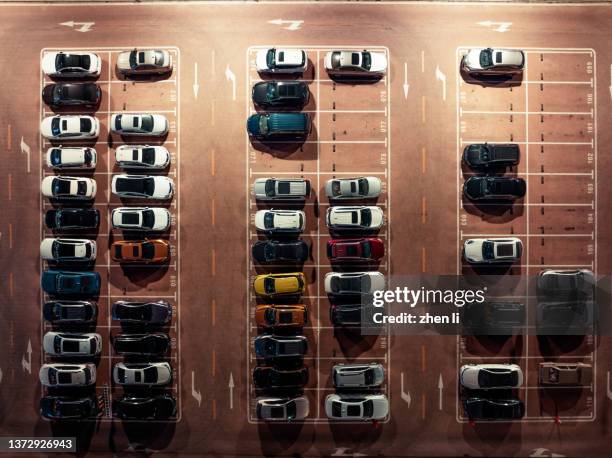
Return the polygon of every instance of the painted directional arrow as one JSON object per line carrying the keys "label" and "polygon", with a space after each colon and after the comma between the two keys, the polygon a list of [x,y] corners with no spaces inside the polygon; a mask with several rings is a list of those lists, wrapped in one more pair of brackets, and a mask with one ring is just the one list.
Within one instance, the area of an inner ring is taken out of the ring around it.
{"label": "painted directional arrow", "polygon": [[403,86],[404,96],[406,100],[409,92],[408,75],[407,62],[404,62],[404,82]]}
{"label": "painted directional arrow", "polygon": [[437,80],[441,81],[443,85],[443,100],[446,101],[446,75],[440,70],[439,66],[436,66],[435,75]]}
{"label": "painted directional arrow", "polygon": [[3,373],[1,367],[0,369],[0,384],[2,381],[3,377]]}
{"label": "painted directional arrow", "polygon": [[268,21],[268,23],[278,25],[286,25],[288,26],[282,28],[287,30],[294,31],[300,29],[300,28],[304,22],[303,20],[285,20],[278,18],[280,19],[276,19]]}
{"label": "painted directional arrow", "polygon": [[610,95],[612,99],[612,63],[610,66],[610,87],[609,85]]}
{"label": "painted directional arrow", "polygon": [[235,386],[232,373],[230,373],[229,384],[228,382],[229,394],[229,399],[230,409],[233,409],[233,390]]}
{"label": "painted directional arrow", "polygon": [[442,375],[440,372],[438,384],[439,394],[439,410],[442,410],[443,408],[443,382]]}
{"label": "painted directional arrow", "polygon": [[410,392],[406,390],[405,392],[404,387],[404,374],[402,371],[400,374],[400,383],[401,399],[405,401],[407,403],[407,407],[409,408],[411,404],[411,397]]}
{"label": "painted directional arrow", "polygon": [[198,75],[198,64],[196,61],[194,64],[194,82],[193,86],[194,96],[197,100],[199,90]]}
{"label": "painted directional arrow", "polygon": [[31,364],[32,348],[30,339],[28,339],[27,352],[27,360],[25,354],[22,358],[22,364],[23,370],[28,372],[30,374],[32,373],[31,368]]}
{"label": "painted directional arrow", "polygon": [[22,154],[26,154],[27,156],[27,172],[30,173],[30,153],[31,151],[29,145],[24,141],[24,137],[22,135],[20,143],[20,149]]}
{"label": "painted directional arrow", "polygon": [[612,391],[610,387],[610,373],[608,370],[607,375],[607,395],[608,399],[612,400]]}
{"label": "painted directional arrow", "polygon": [[236,80],[235,75],[231,69],[230,70],[229,63],[226,68],[225,73],[226,79],[232,82],[232,100],[236,101]]}
{"label": "painted directional arrow", "polygon": [[59,24],[65,26],[72,28],[76,31],[81,32],[86,32],[90,31],[95,24],[95,22],[85,22],[67,21]]}
{"label": "painted directional arrow", "polygon": [[486,20],[488,21],[482,21],[477,23],[477,24],[491,29],[496,32],[501,32],[499,33],[507,32],[512,24],[512,22],[498,22],[490,21]]}
{"label": "painted directional arrow", "polygon": [[202,396],[200,392],[195,389],[195,371],[191,371],[191,382],[192,386],[191,393],[192,395],[196,400],[198,404],[198,407],[200,407],[202,399]]}

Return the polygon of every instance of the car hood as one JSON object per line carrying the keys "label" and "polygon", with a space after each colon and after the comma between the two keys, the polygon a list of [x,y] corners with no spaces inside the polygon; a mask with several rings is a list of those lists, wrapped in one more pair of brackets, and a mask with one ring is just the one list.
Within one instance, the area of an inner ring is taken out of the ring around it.
{"label": "car hood", "polygon": [[370,71],[380,73],[386,71],[387,67],[387,59],[384,53],[380,52],[371,52],[371,66]]}
{"label": "car hood", "polygon": [[475,389],[479,387],[478,378],[478,369],[469,366],[465,366],[461,368],[460,375],[460,383],[466,387]]}
{"label": "car hood", "polygon": [[484,239],[471,239],[465,241],[464,246],[464,253],[466,258],[471,261],[480,262],[484,260],[482,252],[482,248]]}
{"label": "car hood", "polygon": [[166,197],[172,194],[173,185],[173,181],[169,177],[164,179],[156,179],[155,184],[153,196],[156,197]]}
{"label": "car hood", "polygon": [[127,52],[122,52],[118,55],[117,60],[117,66],[122,69],[128,69],[130,68],[130,64],[129,60],[130,56],[130,51],[125,51]]}
{"label": "car hood", "polygon": [[256,135],[260,134],[259,123],[260,115],[258,114],[254,114],[249,117],[247,121],[247,129],[250,134]]}
{"label": "car hood", "polygon": [[258,51],[256,57],[256,66],[257,70],[267,69],[268,67],[266,58],[268,50],[267,49],[263,49]]}
{"label": "car hood", "polygon": [[264,195],[266,194],[265,189],[265,187],[267,179],[257,179],[254,184],[253,186],[253,190],[255,194],[260,195]]}
{"label": "car hood", "polygon": [[463,58],[463,63],[471,69],[477,70],[482,68],[480,65],[480,49],[471,49]]}
{"label": "car hood", "polygon": [[52,136],[52,122],[54,118],[55,117],[45,117],[41,122],[40,126],[40,130],[42,135],[48,137]]}
{"label": "car hood", "polygon": [[268,101],[267,92],[267,83],[258,83],[253,86],[252,95],[253,100],[257,103],[266,102]]}

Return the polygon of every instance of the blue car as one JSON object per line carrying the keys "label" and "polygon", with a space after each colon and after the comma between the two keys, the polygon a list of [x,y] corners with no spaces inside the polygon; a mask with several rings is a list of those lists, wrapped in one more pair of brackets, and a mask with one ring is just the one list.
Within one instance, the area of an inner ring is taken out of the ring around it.
{"label": "blue car", "polygon": [[43,272],[41,280],[41,287],[47,294],[56,295],[75,295],[79,294],[90,295],[99,295],[101,281],[99,273],[87,271],[85,272],[77,272],[57,270],[47,270]]}

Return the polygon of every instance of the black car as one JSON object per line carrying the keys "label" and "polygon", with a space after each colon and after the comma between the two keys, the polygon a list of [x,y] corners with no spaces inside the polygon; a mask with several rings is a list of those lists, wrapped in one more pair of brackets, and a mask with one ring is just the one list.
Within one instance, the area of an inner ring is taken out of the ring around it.
{"label": "black car", "polygon": [[309,253],[309,247],[303,240],[283,241],[268,240],[266,241],[259,241],[254,244],[252,248],[252,255],[254,260],[260,263],[286,262],[295,263],[303,263],[308,259]]}
{"label": "black car", "polygon": [[482,304],[474,303],[465,304],[461,312],[462,316],[461,321],[465,333],[477,335],[511,335],[519,333],[525,324],[525,308],[524,304],[517,302],[491,302]]}
{"label": "black car", "polygon": [[300,388],[307,384],[309,376],[308,369],[307,367],[303,367],[293,370],[279,370],[273,367],[256,367],[253,371],[253,382],[256,388],[263,389],[295,389]]}
{"label": "black car", "polygon": [[118,418],[126,420],[157,420],[166,419],[176,416],[176,401],[171,395],[160,395],[148,397],[139,397],[127,395],[119,399],[113,401],[113,408],[115,413]]}
{"label": "black car", "polygon": [[308,87],[305,83],[297,81],[263,81],[254,85],[252,91],[252,99],[255,104],[265,109],[272,108],[291,108],[300,109],[308,103],[310,94]]}
{"label": "black car", "polygon": [[565,298],[571,300],[575,300],[593,295],[596,282],[595,277],[592,271],[586,269],[572,270],[558,270],[549,269],[539,272],[537,280],[537,290],[539,298]]}
{"label": "black car", "polygon": [[330,319],[334,326],[353,327],[360,327],[362,326],[373,327],[377,326],[373,319],[373,316],[376,311],[374,307],[372,306],[357,303],[355,304],[336,304],[330,307]]}
{"label": "black car", "polygon": [[540,302],[537,304],[536,321],[536,329],[538,335],[584,335],[592,331],[594,306],[592,302],[574,302],[560,301],[558,302]]}
{"label": "black car", "polygon": [[513,200],[524,197],[526,190],[526,181],[520,178],[484,176],[475,176],[468,179],[465,183],[463,189],[465,196],[472,200]]}
{"label": "black car", "polygon": [[89,301],[83,301],[77,300],[73,301],[67,300],[57,300],[45,302],[43,306],[43,318],[51,323],[60,325],[65,324],[87,324],[94,323],[97,317],[98,311],[96,303]]}
{"label": "black car", "polygon": [[57,83],[45,86],[42,92],[42,98],[44,102],[52,108],[71,107],[96,107],[100,103],[101,97],[101,89],[96,83]]}
{"label": "black car", "polygon": [[46,396],[40,399],[40,413],[42,417],[52,420],[81,420],[97,416],[99,411],[97,398],[93,396],[89,397],[78,398],[63,396]]}
{"label": "black car", "polygon": [[160,333],[154,333],[150,334],[119,334],[114,337],[113,342],[113,346],[116,353],[120,355],[131,356],[158,356],[166,354],[170,347],[170,340],[167,334]]}
{"label": "black car", "polygon": [[469,145],[464,149],[463,156],[463,161],[473,169],[478,170],[492,168],[499,168],[513,166],[518,164],[520,160],[520,147],[516,144],[491,144],[486,143],[482,144],[473,144]]}
{"label": "black car", "polygon": [[145,325],[162,325],[170,322],[172,318],[172,307],[167,301],[159,300],[161,301],[149,302],[117,301],[112,304],[112,319],[126,324]]}
{"label": "black car", "polygon": [[48,210],[45,215],[45,223],[48,228],[58,230],[95,229],[99,226],[100,218],[99,210],[91,208],[63,208]]}
{"label": "black car", "polygon": [[470,420],[506,420],[521,419],[524,415],[525,410],[523,402],[517,399],[504,399],[497,400],[474,397],[464,400],[463,404],[466,414]]}

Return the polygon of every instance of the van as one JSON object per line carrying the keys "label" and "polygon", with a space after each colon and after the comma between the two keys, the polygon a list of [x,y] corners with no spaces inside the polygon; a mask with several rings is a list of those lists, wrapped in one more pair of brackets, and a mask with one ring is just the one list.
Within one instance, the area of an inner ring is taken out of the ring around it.
{"label": "van", "polygon": [[310,117],[304,113],[258,113],[249,117],[247,123],[247,130],[250,136],[260,140],[268,140],[286,138],[304,138],[310,133]]}

